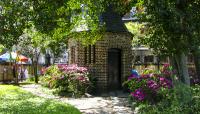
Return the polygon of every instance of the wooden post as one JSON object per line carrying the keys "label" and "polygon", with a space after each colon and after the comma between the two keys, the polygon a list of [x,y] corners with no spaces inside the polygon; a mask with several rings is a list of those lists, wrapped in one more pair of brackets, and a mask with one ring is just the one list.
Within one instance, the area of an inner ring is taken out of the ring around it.
{"label": "wooden post", "polygon": [[3,68],[3,83],[5,79],[5,65]]}

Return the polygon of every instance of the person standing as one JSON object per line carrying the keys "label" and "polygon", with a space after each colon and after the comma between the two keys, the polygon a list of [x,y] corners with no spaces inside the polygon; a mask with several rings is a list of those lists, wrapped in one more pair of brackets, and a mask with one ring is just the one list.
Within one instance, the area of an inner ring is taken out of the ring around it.
{"label": "person standing", "polygon": [[24,78],[27,79],[28,77],[28,71],[26,66],[24,69]]}

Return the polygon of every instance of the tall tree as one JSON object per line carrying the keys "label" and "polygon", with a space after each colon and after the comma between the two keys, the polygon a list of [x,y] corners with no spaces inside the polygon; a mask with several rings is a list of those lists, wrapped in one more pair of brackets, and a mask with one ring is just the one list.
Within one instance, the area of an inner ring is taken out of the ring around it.
{"label": "tall tree", "polygon": [[44,53],[45,49],[47,46],[47,36],[46,36],[43,34],[37,31],[33,28],[29,29],[27,29],[24,34],[20,37],[20,42],[18,44],[18,50],[22,51],[20,52],[27,56],[31,58],[32,62],[33,69],[35,78],[35,82],[38,83],[38,68],[37,70],[39,57],[42,54],[40,53]]}
{"label": "tall tree", "polygon": [[186,18],[188,18],[192,20],[190,23],[190,31],[194,32],[193,33],[192,35],[191,33],[191,39],[188,41],[190,46],[190,51],[191,49],[192,54],[194,57],[195,66],[197,75],[196,79],[197,77],[200,81],[200,37],[199,39],[200,33],[200,21],[199,23],[200,17],[200,1],[198,0],[195,1],[197,2],[192,2],[190,6],[189,8],[188,6],[188,11],[192,13],[191,14],[192,16]]}
{"label": "tall tree", "polygon": [[148,36],[140,40],[144,43],[147,44],[156,51],[162,54],[167,54],[172,58],[174,64],[173,64],[176,69],[179,76],[179,79],[183,82],[189,85],[190,84],[190,80],[188,72],[187,61],[187,56],[186,56],[190,50],[191,44],[190,46],[189,41],[193,41],[197,40],[195,36],[191,38],[191,35],[195,32],[190,28],[196,24],[191,22],[195,21],[194,20],[190,18],[192,14],[191,10],[187,10],[192,7],[190,6],[193,4],[198,4],[198,1],[182,0],[183,1],[177,0],[171,1],[149,0],[138,0],[138,7],[144,7],[144,12],[140,12],[140,14],[139,15],[144,22],[147,22],[147,26],[148,30],[147,35]]}
{"label": "tall tree", "polygon": [[6,47],[6,48],[11,49],[12,46],[18,43],[19,39],[19,36],[22,35],[23,31],[28,24],[29,14],[29,8],[30,10],[29,2],[26,0],[2,0],[4,1],[0,1],[0,43]]}

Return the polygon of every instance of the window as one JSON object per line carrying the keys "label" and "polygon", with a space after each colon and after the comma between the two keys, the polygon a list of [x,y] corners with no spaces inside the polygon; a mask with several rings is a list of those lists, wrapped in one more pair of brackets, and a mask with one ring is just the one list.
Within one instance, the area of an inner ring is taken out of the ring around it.
{"label": "window", "polygon": [[147,55],[149,56],[145,56],[144,59],[144,63],[150,63],[154,62],[154,56],[152,55]]}
{"label": "window", "polygon": [[96,52],[95,45],[90,46],[92,45],[87,46],[89,47],[85,47],[84,51],[85,53],[84,54],[85,58],[84,56],[85,61],[84,59],[86,65],[88,62],[89,64],[97,62],[96,61]]}
{"label": "window", "polygon": [[84,52],[84,61],[86,65],[87,63],[87,47],[85,47],[84,50],[85,54]]}
{"label": "window", "polygon": [[92,57],[91,53],[91,49],[92,51],[91,46],[90,44],[89,47],[89,62],[90,64],[92,60],[91,60],[92,58],[91,55]]}
{"label": "window", "polygon": [[96,61],[96,52],[95,45],[93,45],[93,63],[97,62]]}
{"label": "window", "polygon": [[72,46],[71,49],[71,63],[74,64],[75,62],[75,46]]}

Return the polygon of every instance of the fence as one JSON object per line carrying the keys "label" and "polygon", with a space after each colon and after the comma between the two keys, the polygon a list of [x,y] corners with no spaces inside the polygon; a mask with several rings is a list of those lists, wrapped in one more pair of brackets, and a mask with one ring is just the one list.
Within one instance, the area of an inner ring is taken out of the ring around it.
{"label": "fence", "polygon": [[[158,64],[160,65],[156,64],[134,64],[134,67],[138,72],[140,75],[144,69],[148,68],[149,69],[156,70],[160,69],[163,64]],[[188,63],[188,70],[189,74],[191,77],[195,77],[196,76],[196,72],[194,63]]]}
{"label": "fence", "polygon": [[8,65],[0,65],[0,81],[9,81],[13,80],[13,78],[12,67]]}
{"label": "fence", "polygon": [[[14,79],[14,72],[12,66],[13,65],[5,64],[0,64],[0,81],[13,81]],[[18,73],[25,73],[25,70],[21,70],[23,69],[27,69],[28,71],[28,77],[27,76],[26,78],[30,77],[34,75],[34,73],[33,66],[31,65],[18,65],[16,66],[15,75],[17,76],[20,78],[25,78],[25,77],[23,77],[19,76],[20,74]],[[38,65],[38,71],[41,71],[39,70],[43,67],[39,65]]]}

